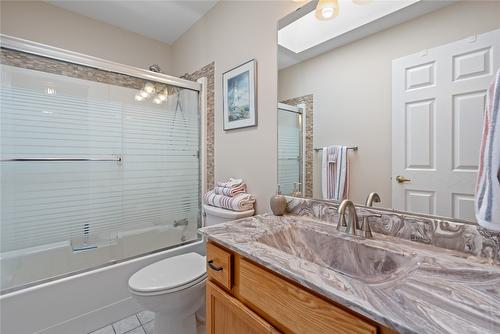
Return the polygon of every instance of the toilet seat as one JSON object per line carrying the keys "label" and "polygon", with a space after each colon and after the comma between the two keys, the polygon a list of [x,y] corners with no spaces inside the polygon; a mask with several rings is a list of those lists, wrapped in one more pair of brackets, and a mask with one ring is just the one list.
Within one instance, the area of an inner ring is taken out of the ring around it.
{"label": "toilet seat", "polygon": [[129,282],[129,288],[134,294],[143,295],[155,295],[175,292],[186,289],[205,281],[207,275],[206,270],[205,257],[193,252],[168,258],[152,264],[143,268],[130,277]]}

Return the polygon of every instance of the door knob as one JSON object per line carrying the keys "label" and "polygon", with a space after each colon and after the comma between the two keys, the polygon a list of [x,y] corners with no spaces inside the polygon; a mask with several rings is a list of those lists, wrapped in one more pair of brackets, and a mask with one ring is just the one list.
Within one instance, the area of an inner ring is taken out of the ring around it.
{"label": "door knob", "polygon": [[411,181],[411,180],[402,176],[397,175],[399,176],[396,177],[396,181],[399,183],[402,183]]}

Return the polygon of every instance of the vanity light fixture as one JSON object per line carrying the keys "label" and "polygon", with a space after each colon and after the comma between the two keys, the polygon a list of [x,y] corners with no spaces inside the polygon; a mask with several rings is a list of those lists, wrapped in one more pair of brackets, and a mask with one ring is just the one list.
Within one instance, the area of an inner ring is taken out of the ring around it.
{"label": "vanity light fixture", "polygon": [[146,83],[143,89],[146,93],[151,94],[155,91],[155,88],[153,84],[148,82],[149,83]]}
{"label": "vanity light fixture", "polygon": [[139,93],[140,96],[144,98],[150,97],[149,96],[150,94],[145,91],[146,90],[141,90]]}
{"label": "vanity light fixture", "polygon": [[157,104],[161,104],[162,102],[162,101],[159,97],[155,97],[153,100],[153,103]]}
{"label": "vanity light fixture", "polygon": [[168,98],[167,97],[165,94],[161,93],[157,95],[157,97],[160,101],[164,101]]}
{"label": "vanity light fixture", "polygon": [[136,94],[134,98],[136,101],[140,101],[144,100],[144,97],[139,93],[137,94]]}

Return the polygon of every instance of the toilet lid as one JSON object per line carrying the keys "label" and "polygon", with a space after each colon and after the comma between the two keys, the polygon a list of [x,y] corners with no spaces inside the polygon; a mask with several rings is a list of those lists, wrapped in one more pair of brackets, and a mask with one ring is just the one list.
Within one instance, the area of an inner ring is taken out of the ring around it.
{"label": "toilet lid", "polygon": [[168,290],[175,289],[182,286],[187,285],[205,275],[206,273],[205,257],[193,252],[168,258],[152,264],[140,270],[130,277],[129,282],[130,289],[140,292],[154,292],[162,290]]}

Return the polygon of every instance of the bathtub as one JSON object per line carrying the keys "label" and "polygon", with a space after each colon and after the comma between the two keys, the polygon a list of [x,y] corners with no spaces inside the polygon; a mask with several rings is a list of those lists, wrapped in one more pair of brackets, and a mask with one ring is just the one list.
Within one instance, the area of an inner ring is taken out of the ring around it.
{"label": "bathtub", "polygon": [[[2,286],[8,288],[0,298],[0,333],[5,334],[51,333],[72,334],[85,334],[140,311],[141,307],[132,299],[128,291],[128,278],[136,271],[147,265],[165,258],[189,252],[204,253],[203,241],[196,239],[196,227],[185,226],[181,227],[161,227],[154,226],[136,230],[121,232],[114,241],[91,250],[74,252],[69,241],[5,254],[0,259],[2,266]],[[41,281],[21,289],[9,289],[9,286],[18,286],[38,278],[61,275],[61,278],[48,281]],[[121,254],[122,258],[132,258],[103,266],[103,256],[110,260],[110,254]],[[83,265],[88,267],[101,262],[101,266],[91,270],[73,271]],[[150,249],[167,248],[172,248],[142,256],[137,256]],[[191,240],[181,246],[173,246],[185,240]],[[64,273],[73,272],[70,276]]]}

